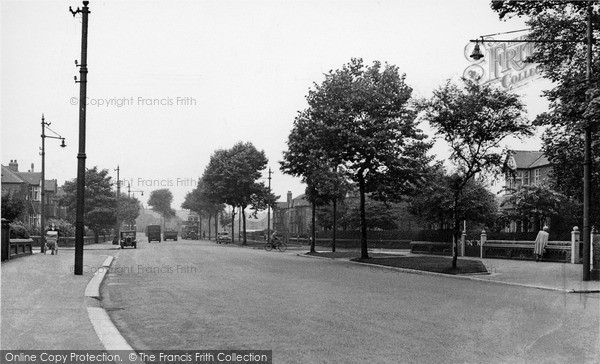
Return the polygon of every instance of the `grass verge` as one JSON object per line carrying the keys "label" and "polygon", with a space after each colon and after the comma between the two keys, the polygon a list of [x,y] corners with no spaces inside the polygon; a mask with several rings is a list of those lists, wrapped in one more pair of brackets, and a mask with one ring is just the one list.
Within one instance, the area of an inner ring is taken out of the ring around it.
{"label": "grass verge", "polygon": [[432,256],[402,256],[380,253],[371,253],[368,259],[359,258],[360,252],[323,252],[307,253],[307,255],[326,257],[334,259],[339,258],[349,258],[353,261],[377,265],[425,271],[452,275],[461,274],[469,274],[482,273],[487,274],[488,272],[483,263],[479,260],[467,259],[457,259],[457,268],[452,269],[452,258],[448,257]]}

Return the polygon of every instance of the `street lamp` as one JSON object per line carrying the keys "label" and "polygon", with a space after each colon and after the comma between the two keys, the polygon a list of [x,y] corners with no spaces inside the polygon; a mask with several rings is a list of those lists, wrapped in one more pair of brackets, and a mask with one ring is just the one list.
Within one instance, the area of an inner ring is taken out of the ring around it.
{"label": "street lamp", "polygon": [[[40,216],[40,252],[44,254],[45,244],[45,139],[48,138],[57,139],[61,140],[61,146],[62,148],[66,147],[65,139],[48,127],[52,124],[45,122],[44,114],[42,114],[42,123],[41,121],[42,131],[41,137],[42,141],[41,154],[42,159],[41,180],[41,193]],[[45,132],[46,128],[57,136],[46,135]]]}
{"label": "street lamp", "polygon": [[[584,131],[584,150],[583,173],[583,281],[587,281],[591,280],[590,267],[591,243],[590,218],[589,213],[591,201],[591,126],[588,122]],[[586,59],[586,80],[588,87],[591,87],[592,68],[591,70],[593,37],[592,28],[592,7],[590,4],[587,9],[587,21],[586,38],[583,40],[536,40],[485,40],[485,36],[481,36],[480,39],[470,40],[470,42],[475,42],[475,46],[470,57],[476,60],[480,60],[484,56],[479,47],[479,43],[492,42],[507,42],[530,43],[580,43],[584,42],[587,44]],[[597,269],[600,267],[594,267],[597,275]]]}

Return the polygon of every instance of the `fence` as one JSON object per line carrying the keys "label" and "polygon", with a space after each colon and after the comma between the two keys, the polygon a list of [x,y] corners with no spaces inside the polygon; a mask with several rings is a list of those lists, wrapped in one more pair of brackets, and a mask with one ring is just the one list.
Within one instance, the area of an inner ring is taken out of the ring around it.
{"label": "fence", "polygon": [[[486,231],[482,231],[479,240],[467,240],[464,232],[458,244],[459,256],[487,258],[517,259],[524,260],[531,260],[535,259],[533,252],[534,248],[534,240],[488,240]],[[574,227],[572,232],[570,241],[548,241],[543,258],[545,261],[564,262],[575,264],[582,262],[582,243],[579,238],[580,233],[577,227]],[[421,241],[411,242],[411,252],[416,253],[448,255],[452,255],[452,244],[448,243]]]}

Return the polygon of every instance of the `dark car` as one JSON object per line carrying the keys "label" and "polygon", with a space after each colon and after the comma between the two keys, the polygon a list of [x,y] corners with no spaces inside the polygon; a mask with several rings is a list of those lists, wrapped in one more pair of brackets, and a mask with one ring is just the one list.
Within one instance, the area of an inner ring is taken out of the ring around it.
{"label": "dark car", "polygon": [[227,244],[232,242],[232,240],[230,236],[229,236],[227,232],[219,232],[217,235],[217,243],[221,244],[223,243]]}
{"label": "dark car", "polygon": [[161,242],[161,226],[159,225],[148,225],[146,228],[146,233],[149,244],[152,241],[156,241]]}
{"label": "dark car", "polygon": [[176,231],[164,231],[163,236],[164,241],[171,239],[175,241],[179,240],[178,239],[178,232]]}
{"label": "dark car", "polygon": [[122,250],[126,246],[130,247],[137,248],[136,231],[121,231],[120,234],[120,246]]}

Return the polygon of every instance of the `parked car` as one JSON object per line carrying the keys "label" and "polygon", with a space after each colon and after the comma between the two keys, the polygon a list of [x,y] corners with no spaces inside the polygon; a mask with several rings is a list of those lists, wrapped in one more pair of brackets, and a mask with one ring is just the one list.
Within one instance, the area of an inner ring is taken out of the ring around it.
{"label": "parked car", "polygon": [[171,231],[164,231],[163,236],[164,241],[171,239],[175,241],[179,240],[178,239],[178,233],[179,232],[170,230]]}
{"label": "parked car", "polygon": [[232,242],[232,240],[230,236],[229,236],[227,232],[220,232],[218,233],[217,234],[217,243],[221,244],[223,243],[227,244]]}
{"label": "parked car", "polygon": [[137,248],[136,231],[120,231],[120,246],[122,250],[125,246],[136,248]]}
{"label": "parked car", "polygon": [[161,242],[161,226],[159,225],[148,225],[146,228],[146,235],[149,243],[152,241],[156,241]]}

